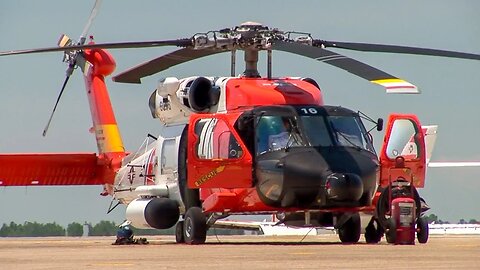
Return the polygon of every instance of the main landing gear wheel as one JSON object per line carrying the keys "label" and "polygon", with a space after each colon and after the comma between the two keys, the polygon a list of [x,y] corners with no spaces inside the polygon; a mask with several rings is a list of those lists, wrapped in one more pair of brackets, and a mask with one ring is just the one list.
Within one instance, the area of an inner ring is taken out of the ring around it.
{"label": "main landing gear wheel", "polygon": [[372,218],[365,229],[365,233],[364,235],[366,242],[366,243],[373,244],[379,243],[384,233],[384,232],[383,228],[375,218]]}
{"label": "main landing gear wheel", "polygon": [[190,244],[201,244],[205,243],[206,239],[207,230],[206,217],[201,208],[197,207],[192,207],[187,210],[185,217],[183,230],[184,232],[184,237],[185,243]]}
{"label": "main landing gear wheel", "polygon": [[184,230],[184,221],[180,221],[176,224],[175,231],[176,243],[185,243]]}
{"label": "main landing gear wheel", "polygon": [[424,217],[420,217],[417,221],[417,236],[418,242],[423,244],[428,242],[429,232],[428,222]]}
{"label": "main landing gear wheel", "polygon": [[350,218],[338,229],[339,237],[342,243],[356,243],[359,241],[361,232],[361,224],[359,212],[354,214],[352,214]]}

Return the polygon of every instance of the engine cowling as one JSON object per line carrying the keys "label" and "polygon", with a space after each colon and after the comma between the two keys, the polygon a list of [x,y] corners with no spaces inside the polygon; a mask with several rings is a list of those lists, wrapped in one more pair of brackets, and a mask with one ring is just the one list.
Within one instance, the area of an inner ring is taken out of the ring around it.
{"label": "engine cowling", "polygon": [[128,205],[126,211],[126,216],[127,220],[131,221],[133,226],[140,229],[149,229],[153,228],[158,229],[166,229],[170,228],[176,224],[180,215],[179,206],[177,202],[171,199],[165,198],[137,198]]}
{"label": "engine cowling", "polygon": [[151,95],[149,101],[149,106],[153,117],[158,118],[167,125],[172,124],[179,124],[186,123],[191,112],[202,113],[214,112],[213,106],[218,103],[220,95],[220,88],[216,86],[214,78],[198,77],[191,77],[180,80],[173,77],[169,77],[160,81],[158,87]]}

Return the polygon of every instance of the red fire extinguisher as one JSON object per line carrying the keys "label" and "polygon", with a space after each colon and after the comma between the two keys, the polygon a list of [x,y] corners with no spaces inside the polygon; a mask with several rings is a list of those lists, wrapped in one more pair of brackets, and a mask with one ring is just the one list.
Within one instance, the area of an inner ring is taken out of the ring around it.
{"label": "red fire extinguisher", "polygon": [[416,217],[415,206],[415,202],[414,198],[404,197],[392,199],[391,208],[391,216],[388,222],[387,241],[390,243],[408,245],[415,245],[415,235],[416,231],[415,227]]}

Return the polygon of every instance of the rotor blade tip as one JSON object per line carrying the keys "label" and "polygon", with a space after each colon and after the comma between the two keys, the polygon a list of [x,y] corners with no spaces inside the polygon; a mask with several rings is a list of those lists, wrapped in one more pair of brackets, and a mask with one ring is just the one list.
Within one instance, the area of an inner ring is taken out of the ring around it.
{"label": "rotor blade tip", "polygon": [[383,86],[386,90],[387,93],[392,94],[419,94],[420,92],[418,88],[414,85],[404,80],[400,79],[380,79],[378,80],[373,80],[370,82]]}

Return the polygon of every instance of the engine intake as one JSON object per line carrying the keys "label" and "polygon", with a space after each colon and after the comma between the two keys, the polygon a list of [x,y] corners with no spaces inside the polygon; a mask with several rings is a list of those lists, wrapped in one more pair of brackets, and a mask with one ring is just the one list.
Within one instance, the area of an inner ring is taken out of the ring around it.
{"label": "engine intake", "polygon": [[200,113],[207,113],[212,111],[212,106],[217,105],[220,97],[220,88],[214,84],[215,78],[197,77],[191,77],[180,80],[173,77],[169,77],[160,81],[156,90],[151,95],[149,99],[149,106],[153,118],[158,118],[166,125],[179,124],[183,124],[187,122],[191,112]]}
{"label": "engine intake", "polygon": [[219,96],[220,92],[218,87],[214,87],[211,81],[204,77],[198,77],[192,82],[188,91],[188,99],[189,107],[196,112],[202,112],[208,109],[212,106],[218,104]]}

